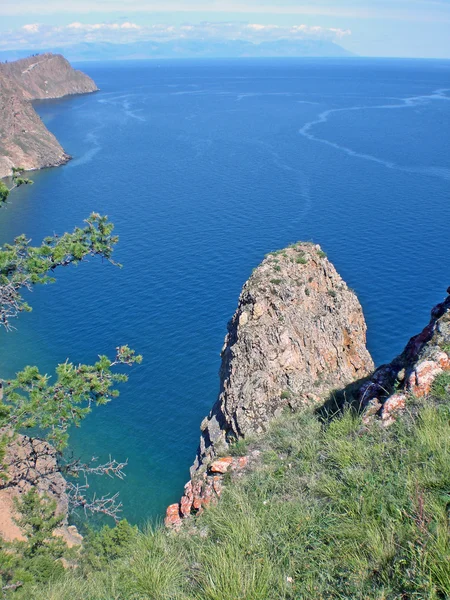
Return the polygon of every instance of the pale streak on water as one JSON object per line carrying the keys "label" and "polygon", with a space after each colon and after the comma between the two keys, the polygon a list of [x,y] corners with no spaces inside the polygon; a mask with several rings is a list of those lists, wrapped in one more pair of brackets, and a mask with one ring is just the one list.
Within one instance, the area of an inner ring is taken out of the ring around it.
{"label": "pale streak on water", "polygon": [[368,154],[358,152],[350,148],[333,142],[324,138],[319,137],[311,133],[312,129],[319,125],[328,123],[332,115],[353,111],[376,110],[397,110],[415,107],[431,101],[450,101],[450,97],[446,96],[445,92],[450,91],[450,89],[445,88],[441,88],[432,92],[428,95],[415,96],[404,98],[397,98],[394,100],[400,100],[402,104],[387,104],[371,106],[355,106],[351,107],[327,110],[319,114],[318,118],[305,124],[299,131],[299,134],[310,140],[324,144],[343,152],[350,156],[379,164],[387,168],[409,173],[414,173],[438,177],[446,180],[450,180],[450,169],[445,167],[426,167],[424,168],[402,165]]}

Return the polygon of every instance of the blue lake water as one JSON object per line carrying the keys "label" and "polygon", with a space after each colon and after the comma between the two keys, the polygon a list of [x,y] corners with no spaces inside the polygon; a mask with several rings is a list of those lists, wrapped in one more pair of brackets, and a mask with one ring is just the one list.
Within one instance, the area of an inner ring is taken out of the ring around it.
{"label": "blue lake water", "polygon": [[72,447],[78,456],[129,459],[126,481],[96,481],[91,491],[120,490],[126,518],[139,523],[162,516],[166,505],[178,500],[197,446],[200,422],[217,398],[219,355],[228,321],[234,311],[242,284],[267,252],[301,239],[320,243],[346,281],[358,294],[368,322],[368,344],[377,364],[390,360],[428,320],[431,307],[443,298],[450,281],[450,61],[301,60],[169,61],[82,64],[78,66],[94,78],[102,92],[38,105],[40,115],[74,159],[64,167],[36,173],[34,186],[17,190],[0,220],[0,240],[4,243],[23,231],[37,243],[48,233],[70,230],[93,211],[110,215],[121,241],[115,255],[123,270],[97,261],[57,272],[57,284],[36,289],[30,299],[35,310],[16,321],[17,331],[2,334],[0,369],[5,378],[27,364],[36,364],[50,374],[56,363],[66,360],[92,362],[100,352],[113,355],[116,345],[127,343],[144,355],[144,363],[130,372],[130,380],[117,400],[95,411],[72,436]]}

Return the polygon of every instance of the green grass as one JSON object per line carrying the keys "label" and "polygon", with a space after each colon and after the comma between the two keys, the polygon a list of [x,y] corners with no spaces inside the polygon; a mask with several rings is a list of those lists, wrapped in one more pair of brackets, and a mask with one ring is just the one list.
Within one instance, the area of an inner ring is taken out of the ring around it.
{"label": "green grass", "polygon": [[435,396],[439,399],[445,399],[450,393],[450,372],[444,372],[436,377],[432,385],[432,391]]}
{"label": "green grass", "polygon": [[[387,429],[375,424],[367,430],[358,416],[349,411],[325,425],[312,411],[283,415],[259,442],[252,441],[251,448],[260,450],[260,465],[249,474],[236,480],[224,491],[219,505],[204,512],[194,528],[187,526],[177,535],[159,528],[133,534],[128,550],[110,561],[96,544],[85,551],[87,555],[103,556],[103,566],[86,564],[56,583],[17,592],[14,597],[30,600],[384,600],[442,600],[450,597],[449,507],[450,503],[450,404],[448,394],[444,402],[419,405],[411,400],[409,414]],[[109,545],[112,536],[103,534]]]}
{"label": "green grass", "polygon": [[233,442],[229,447],[229,453],[233,456],[244,456],[248,453],[251,440],[248,438],[242,438]]}

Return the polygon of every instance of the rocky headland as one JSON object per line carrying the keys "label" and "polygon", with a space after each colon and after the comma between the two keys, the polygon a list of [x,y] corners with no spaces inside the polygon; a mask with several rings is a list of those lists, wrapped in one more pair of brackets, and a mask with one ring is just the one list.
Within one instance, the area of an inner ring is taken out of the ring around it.
{"label": "rocky headland", "polygon": [[369,375],[375,367],[366,346],[366,324],[361,306],[354,292],[350,290],[319,246],[311,243],[297,243],[286,249],[269,254],[244,285],[235,314],[229,323],[222,354],[219,396],[211,412],[202,422],[199,448],[182,501],[168,508],[166,523],[178,525],[181,519],[197,511],[220,495],[222,475],[229,470],[238,471],[246,468],[252,457],[234,458],[228,455],[234,442],[249,436],[263,434],[269,423],[286,409],[295,411],[304,406],[320,405],[332,390],[342,388]]}
{"label": "rocky headland", "polygon": [[[361,306],[355,294],[346,284],[318,245],[310,243],[299,243],[268,255],[243,286],[236,311],[229,323],[222,352],[219,396],[209,415],[202,421],[199,447],[182,499],[168,507],[165,522],[168,527],[177,529],[187,520],[220,499],[226,478],[239,477],[260,464],[259,451],[252,446],[252,440],[261,439],[271,423],[284,412],[294,412],[313,406],[318,414],[324,410],[338,411],[344,403],[352,403],[363,415],[363,421],[368,427],[375,421],[389,427],[406,408],[411,397],[416,400],[428,395],[437,376],[450,370],[450,295],[433,309],[429,324],[408,342],[403,352],[390,363],[376,369],[366,346],[366,324]],[[79,543],[80,538],[75,529],[67,526],[68,505],[67,484],[60,471],[55,450],[47,442],[17,434],[8,446],[4,462],[5,479],[0,484],[0,536],[6,539],[20,539],[21,533],[15,524],[13,499],[32,487],[56,500],[59,512],[65,515],[65,524],[60,533],[72,544]],[[250,440],[243,455],[235,449],[240,440]]]}
{"label": "rocky headland", "polygon": [[62,55],[43,54],[0,65],[0,178],[9,176],[13,167],[24,167],[26,171],[64,164],[70,159],[55,137],[46,127],[34,109],[32,102],[38,100],[55,99],[70,95],[94,92],[98,89],[93,80],[80,71],[74,70],[66,59]]}
{"label": "rocky headland", "polygon": [[269,254],[244,285],[235,314],[229,324],[222,353],[219,396],[211,412],[202,422],[199,448],[181,501],[168,507],[165,522],[168,527],[178,528],[185,519],[202,511],[203,507],[216,502],[222,493],[225,475],[240,476],[258,460],[258,451],[249,450],[244,456],[233,456],[233,446],[238,440],[261,436],[271,421],[285,410],[295,411],[307,406],[315,406],[320,410],[328,404],[333,412],[339,409],[339,403],[353,403],[363,414],[366,425],[377,418],[383,425],[390,425],[408,405],[408,396],[422,397],[429,393],[435,377],[450,368],[450,296],[432,310],[431,321],[422,332],[409,341],[403,353],[391,362],[376,369],[366,347],[366,326],[362,310],[358,300],[317,245],[298,243],[284,250]]}
{"label": "rocky headland", "polygon": [[287,249],[268,255],[244,285],[235,314],[229,324],[222,353],[219,397],[211,412],[201,425],[202,432],[198,454],[192,472],[196,472],[217,455],[224,452],[229,443],[252,434],[262,434],[268,423],[286,407],[294,410],[304,405],[318,402],[333,389],[340,388],[371,373],[374,365],[366,346],[366,325],[361,306],[355,294],[351,291],[318,245],[300,242]]}

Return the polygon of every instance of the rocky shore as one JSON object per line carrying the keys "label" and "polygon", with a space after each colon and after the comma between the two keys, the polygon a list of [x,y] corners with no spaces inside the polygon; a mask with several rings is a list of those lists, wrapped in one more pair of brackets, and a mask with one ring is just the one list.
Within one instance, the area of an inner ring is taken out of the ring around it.
{"label": "rocky shore", "polygon": [[74,70],[66,59],[62,55],[42,54],[13,62],[0,64],[0,178],[10,176],[12,167],[24,167],[26,171],[64,164],[70,159],[53,134],[49,132],[33,107],[32,102],[36,100],[55,99],[69,95],[93,92],[99,90],[92,79],[80,71]]}

